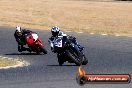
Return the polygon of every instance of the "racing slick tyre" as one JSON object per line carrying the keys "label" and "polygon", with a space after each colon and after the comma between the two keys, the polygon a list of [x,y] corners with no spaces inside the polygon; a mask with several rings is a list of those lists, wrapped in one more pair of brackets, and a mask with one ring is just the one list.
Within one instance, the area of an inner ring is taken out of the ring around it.
{"label": "racing slick tyre", "polygon": [[82,64],[82,65],[86,65],[88,63],[88,59],[84,56],[82,57],[84,58]]}
{"label": "racing slick tyre", "polygon": [[57,54],[59,66],[62,66],[64,62],[61,57]]}
{"label": "racing slick tyre", "polygon": [[45,54],[47,54],[47,50],[44,48],[42,48],[42,52]]}
{"label": "racing slick tyre", "polygon": [[66,51],[69,58],[72,59],[73,62],[78,66],[82,65],[81,64],[80,58],[77,58],[73,55],[75,54],[70,53],[72,52]]}
{"label": "racing slick tyre", "polygon": [[58,59],[59,66],[62,66],[64,62],[59,58]]}
{"label": "racing slick tyre", "polygon": [[47,54],[47,50],[41,45],[39,45],[39,47],[44,54]]}

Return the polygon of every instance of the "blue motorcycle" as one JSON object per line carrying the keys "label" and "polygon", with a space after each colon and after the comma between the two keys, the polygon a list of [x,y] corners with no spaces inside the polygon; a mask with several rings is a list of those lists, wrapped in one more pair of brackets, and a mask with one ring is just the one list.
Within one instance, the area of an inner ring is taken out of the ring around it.
{"label": "blue motorcycle", "polygon": [[86,65],[88,62],[88,61],[83,52],[83,50],[80,50],[80,49],[77,44],[75,44],[72,40],[71,38],[70,40],[70,36],[58,36],[58,38],[56,38],[55,47],[54,48],[54,52],[57,53],[58,61],[58,62],[61,67],[63,63],[67,61],[70,63],[74,63],[78,66],[82,65]]}

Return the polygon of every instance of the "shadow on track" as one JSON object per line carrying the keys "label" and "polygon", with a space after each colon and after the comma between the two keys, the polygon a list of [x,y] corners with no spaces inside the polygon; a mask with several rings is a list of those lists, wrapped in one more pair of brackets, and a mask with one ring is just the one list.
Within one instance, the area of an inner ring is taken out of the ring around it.
{"label": "shadow on track", "polygon": [[4,55],[45,55],[43,54],[31,53],[11,53],[7,54]]}
{"label": "shadow on track", "polygon": [[[52,67],[59,66],[61,67],[60,65],[46,65],[48,66],[52,66],[50,67],[54,66]],[[62,65],[62,67],[64,66],[78,66],[76,65]]]}

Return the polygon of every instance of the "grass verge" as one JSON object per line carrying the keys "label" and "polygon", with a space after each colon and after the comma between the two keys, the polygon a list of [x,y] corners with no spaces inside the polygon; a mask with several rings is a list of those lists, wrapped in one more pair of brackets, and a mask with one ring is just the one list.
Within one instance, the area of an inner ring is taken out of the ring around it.
{"label": "grass verge", "polygon": [[4,59],[0,58],[0,67],[2,67],[13,66],[19,64],[18,61],[19,60],[6,59]]}
{"label": "grass verge", "polygon": [[[114,2],[113,0],[103,0],[100,2],[98,2],[102,0],[94,0],[95,1],[87,0],[31,0],[0,0],[0,25],[4,26],[13,26],[20,25],[23,27],[27,28],[44,29],[49,29],[53,26],[55,25],[59,26],[62,30],[67,31],[86,32],[91,32],[99,34],[104,33],[106,33],[112,35],[118,34],[119,35],[132,36],[132,13],[131,15],[132,9],[132,3],[126,2],[122,2],[118,1]],[[105,2],[105,1],[109,1],[110,2]]]}

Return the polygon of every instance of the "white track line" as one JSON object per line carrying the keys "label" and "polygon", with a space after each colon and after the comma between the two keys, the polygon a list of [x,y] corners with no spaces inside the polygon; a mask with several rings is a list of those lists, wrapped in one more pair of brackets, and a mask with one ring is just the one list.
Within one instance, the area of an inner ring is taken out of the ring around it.
{"label": "white track line", "polygon": [[[26,61],[20,61],[20,59],[14,59],[14,60],[16,60],[18,64],[12,66],[0,67],[0,69],[6,69],[19,67],[29,66],[31,64]],[[11,58],[0,56],[0,58],[5,59],[13,60],[13,59],[14,58]]]}
{"label": "white track line", "polygon": [[132,36],[127,36],[131,38]]}
{"label": "white track line", "polygon": [[[120,37],[121,35],[116,34],[112,36]],[[108,34],[99,34],[103,36],[108,36]],[[94,35],[96,33],[91,33],[93,32],[89,33],[89,34]],[[83,32],[75,32],[78,33],[85,33]],[[73,32],[71,31],[65,31],[68,32]],[[132,37],[132,36],[128,36],[131,37]]]}
{"label": "white track line", "polygon": [[4,69],[15,68],[19,67],[28,66],[29,64],[29,63],[18,61],[16,62],[19,64],[16,65],[3,67],[0,67],[0,69]]}
{"label": "white track line", "polygon": [[90,33],[92,35],[95,33]]}
{"label": "white track line", "polygon": [[109,35],[107,34],[100,34],[104,36]]}
{"label": "white track line", "polygon": [[71,31],[65,31],[68,32],[73,32]]}
{"label": "white track line", "polygon": [[121,35],[116,34],[115,36],[117,36],[117,37]]}
{"label": "white track line", "polygon": [[76,32],[79,33],[84,33],[82,32]]}

